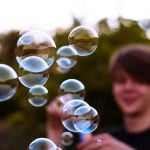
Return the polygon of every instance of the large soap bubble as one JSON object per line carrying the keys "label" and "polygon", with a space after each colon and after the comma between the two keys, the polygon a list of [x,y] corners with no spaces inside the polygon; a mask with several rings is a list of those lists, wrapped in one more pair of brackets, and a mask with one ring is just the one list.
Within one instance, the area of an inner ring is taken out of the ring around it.
{"label": "large soap bubble", "polygon": [[96,50],[98,43],[98,35],[95,30],[94,30],[91,28],[87,26],[77,26],[79,27],[75,27],[70,33],[68,37],[68,40],[70,45],[75,48],[79,56],[87,56],[91,54]]}
{"label": "large soap bubble", "polygon": [[17,74],[13,68],[5,64],[0,64],[0,102],[8,100],[12,98],[15,94],[17,89],[18,83],[18,78]]}
{"label": "large soap bubble", "polygon": [[16,51],[16,58],[18,63],[20,64],[22,60],[30,56],[36,56],[40,57],[45,60],[49,67],[53,64],[55,57],[56,50],[56,46],[54,41],[47,33],[39,31],[30,31],[24,34],[18,39]]}

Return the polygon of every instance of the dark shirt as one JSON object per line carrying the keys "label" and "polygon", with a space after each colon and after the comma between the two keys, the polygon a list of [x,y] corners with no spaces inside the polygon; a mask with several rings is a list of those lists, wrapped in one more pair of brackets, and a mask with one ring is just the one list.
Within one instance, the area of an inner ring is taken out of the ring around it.
{"label": "dark shirt", "polygon": [[135,148],[138,150],[150,150],[150,128],[142,132],[136,133],[130,133],[122,126],[117,128],[112,129],[109,131],[108,131],[111,135],[115,137],[121,141],[122,141]]}
{"label": "dark shirt", "polygon": [[[121,141],[129,145],[137,150],[150,150],[150,129],[148,129],[142,132],[136,133],[130,133],[122,126],[118,126],[120,127],[117,127],[110,129],[102,131],[101,133],[109,133],[116,138]],[[74,141],[72,145],[68,146],[65,147],[65,150],[76,150],[76,146],[75,146],[80,140],[80,135],[78,134],[74,134]]]}

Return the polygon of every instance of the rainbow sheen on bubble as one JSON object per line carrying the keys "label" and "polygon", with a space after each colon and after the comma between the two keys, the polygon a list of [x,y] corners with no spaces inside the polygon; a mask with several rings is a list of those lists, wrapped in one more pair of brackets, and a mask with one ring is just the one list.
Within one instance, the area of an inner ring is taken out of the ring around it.
{"label": "rainbow sheen on bubble", "polygon": [[28,148],[30,150],[57,150],[57,147],[55,143],[49,139],[47,138],[38,138],[34,140],[33,140],[30,144]]}
{"label": "rainbow sheen on bubble", "polygon": [[31,87],[29,91],[29,99],[28,100],[31,105],[35,107],[40,107],[45,105],[48,101],[47,96],[48,98],[48,92],[47,88],[41,85],[36,85],[32,87]]}
{"label": "rainbow sheen on bubble", "polygon": [[68,37],[68,39],[70,46],[72,46],[77,52],[79,56],[86,56],[90,55],[95,52],[96,49],[98,45],[98,35],[95,30],[94,31],[91,27],[85,26],[77,26],[79,27],[75,27],[70,33]]}
{"label": "rainbow sheen on bubble", "polygon": [[1,102],[11,99],[15,94],[17,90],[18,84],[18,76],[14,69],[11,67],[5,64],[0,64],[0,102]]}
{"label": "rainbow sheen on bubble", "polygon": [[20,64],[22,60],[30,56],[34,56],[41,57],[47,64],[50,67],[53,63],[55,59],[56,50],[56,46],[54,41],[51,37],[51,36],[44,32],[38,31],[30,31],[24,34],[19,38],[17,42],[16,55],[16,59],[19,64]]}

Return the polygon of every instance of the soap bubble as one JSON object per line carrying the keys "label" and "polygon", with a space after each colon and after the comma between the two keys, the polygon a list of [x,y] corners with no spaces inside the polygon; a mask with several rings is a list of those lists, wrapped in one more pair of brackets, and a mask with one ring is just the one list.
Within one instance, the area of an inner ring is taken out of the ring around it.
{"label": "soap bubble", "polygon": [[34,140],[34,142],[33,140],[29,146],[29,150],[57,150],[57,147],[55,143],[49,139],[47,138],[38,138]]}
{"label": "soap bubble", "polygon": [[54,41],[47,33],[39,31],[30,31],[24,34],[19,38],[17,42],[16,55],[16,59],[19,64],[20,64],[22,60],[30,56],[37,56],[42,58],[47,63],[49,67],[53,64],[55,57],[56,50],[56,46]]}
{"label": "soap bubble", "polygon": [[70,32],[70,33],[68,37],[69,44],[74,48],[75,48],[79,56],[87,56],[95,52],[96,49],[98,45],[98,35],[95,30],[94,30],[91,28],[87,26],[79,26],[75,28]]}
{"label": "soap bubble", "polygon": [[70,100],[75,99],[79,99],[84,100],[85,92],[85,88],[82,82],[78,80],[74,79],[68,79],[64,81],[60,84],[59,91],[59,93],[60,99],[62,103],[65,103]]}
{"label": "soap bubble", "polygon": [[26,71],[22,69],[20,69],[20,73],[19,80],[22,85],[28,88],[30,88],[35,85],[43,85],[48,81],[49,75],[48,71],[43,72],[39,73],[33,73]]}
{"label": "soap bubble", "polygon": [[80,131],[78,132],[86,133],[90,133],[97,129],[99,122],[99,115],[95,108],[88,106],[83,106],[79,107],[79,108],[75,110],[74,115],[77,116],[77,120],[76,118],[73,122],[73,124],[76,130]]}
{"label": "soap bubble", "polygon": [[68,46],[64,46],[60,47],[57,51],[57,58],[56,62],[58,66],[59,67],[63,69],[68,70],[75,66],[77,62],[77,54],[76,50],[72,47]]}
{"label": "soap bubble", "polygon": [[47,70],[48,70],[48,66],[46,62],[42,59],[40,57],[34,56],[30,56],[21,61],[20,66],[22,68],[27,71],[34,73],[43,72]]}
{"label": "soap bubble", "polygon": [[67,146],[71,145],[73,142],[73,138],[74,138],[72,133],[67,131],[65,132],[63,132],[61,136],[61,141],[62,145]]}
{"label": "soap bubble", "polygon": [[0,64],[0,102],[5,101],[10,99],[15,95],[18,85],[18,78],[17,74],[13,68],[9,66],[4,64]]}
{"label": "soap bubble", "polygon": [[63,126],[68,130],[72,132],[78,132],[78,131],[74,126],[74,120],[78,119],[77,118],[77,117],[74,113],[79,107],[84,106],[88,106],[88,102],[87,104],[86,102],[79,99],[73,99],[75,100],[68,101],[64,106],[62,110],[62,118],[61,118]]}
{"label": "soap bubble", "polygon": [[33,106],[38,107],[44,106],[47,102],[48,101],[47,98],[48,91],[47,88],[41,85],[34,85],[36,86],[32,86],[29,91],[29,100],[28,98],[29,103]]}

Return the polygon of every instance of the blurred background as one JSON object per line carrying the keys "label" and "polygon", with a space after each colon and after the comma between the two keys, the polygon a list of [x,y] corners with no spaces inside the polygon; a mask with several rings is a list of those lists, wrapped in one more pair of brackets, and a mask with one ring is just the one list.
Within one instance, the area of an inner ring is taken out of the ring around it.
{"label": "blurred background", "polygon": [[[100,115],[100,123],[98,129],[94,132],[97,132],[106,128],[115,126],[121,122],[121,115],[119,111],[116,107],[113,101],[113,97],[111,91],[111,82],[107,70],[108,61],[112,53],[121,46],[131,43],[143,43],[150,44],[150,18],[149,20],[150,9],[148,9],[148,0],[131,1],[127,0],[112,0],[111,2],[107,0],[66,0],[62,1],[54,0],[56,1],[46,0],[39,1],[31,0],[21,1],[17,0],[11,1],[6,0],[1,4],[0,15],[1,22],[0,27],[0,62],[9,65],[14,68],[17,73],[18,71],[18,66],[15,55],[16,43],[20,36],[19,34],[22,29],[38,29],[46,32],[52,36],[56,44],[57,48],[68,44],[68,36],[71,30],[77,26],[82,25],[86,25],[95,29],[99,36],[99,40],[98,47],[94,53],[87,57],[79,57],[77,65],[69,72],[65,74],[60,74],[56,72],[53,66],[49,71],[50,75],[48,81],[45,86],[47,87],[48,91],[49,103],[58,94],[59,86],[62,81],[71,78],[77,79],[85,85],[86,95],[86,101],[92,106],[96,108]],[[46,135],[45,131],[46,119],[45,107],[34,107],[29,104],[27,100],[28,98],[28,89],[24,87],[20,83],[18,90],[13,98],[7,101],[0,103],[0,150],[21,150],[26,149],[32,140],[38,137],[45,137]]]}

